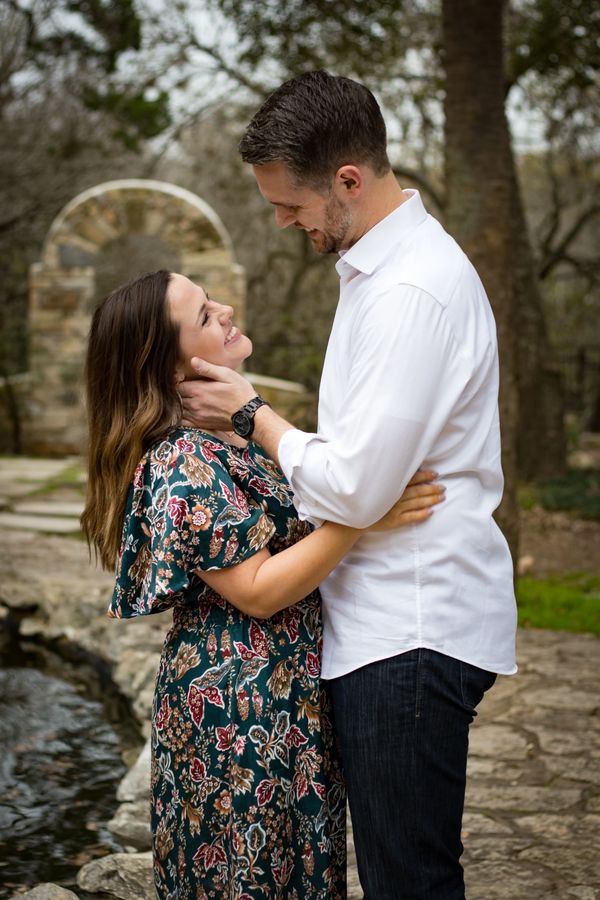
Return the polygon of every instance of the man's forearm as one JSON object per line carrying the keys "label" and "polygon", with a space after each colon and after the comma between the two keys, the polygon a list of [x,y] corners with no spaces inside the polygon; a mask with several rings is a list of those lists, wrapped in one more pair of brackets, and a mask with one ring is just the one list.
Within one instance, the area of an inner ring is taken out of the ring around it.
{"label": "man's forearm", "polygon": [[256,411],[254,419],[254,430],[252,436],[252,440],[257,443],[264,449],[268,456],[272,459],[279,465],[279,443],[284,433],[290,430],[294,427],[280,416],[269,406],[263,406]]}

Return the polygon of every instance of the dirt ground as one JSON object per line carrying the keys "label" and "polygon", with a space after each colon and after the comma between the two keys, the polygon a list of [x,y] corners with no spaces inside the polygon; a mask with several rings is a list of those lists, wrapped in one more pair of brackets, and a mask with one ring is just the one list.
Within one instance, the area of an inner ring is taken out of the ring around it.
{"label": "dirt ground", "polygon": [[[521,526],[520,567],[521,573],[538,577],[566,574],[583,571],[600,576],[600,522],[579,519],[567,512],[551,512],[538,507],[521,513]],[[589,468],[600,469],[600,433],[584,433],[579,437],[578,448],[569,455],[569,465],[575,468]]]}
{"label": "dirt ground", "polygon": [[520,549],[521,573],[538,577],[584,571],[600,576],[600,523],[575,518],[568,513],[547,511],[537,507],[521,514],[521,545]]}

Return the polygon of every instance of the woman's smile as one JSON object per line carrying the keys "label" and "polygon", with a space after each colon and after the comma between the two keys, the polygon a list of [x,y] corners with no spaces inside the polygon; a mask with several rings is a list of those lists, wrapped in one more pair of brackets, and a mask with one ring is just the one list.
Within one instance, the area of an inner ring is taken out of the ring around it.
{"label": "woman's smile", "polygon": [[172,321],[177,325],[179,332],[180,362],[177,372],[187,378],[197,377],[190,363],[191,357],[198,357],[211,364],[224,366],[237,370],[251,353],[252,347],[251,341],[233,322],[234,309],[229,305],[223,304],[211,299],[201,287],[180,274],[173,273],[170,279],[167,297]]}
{"label": "woman's smile", "polygon": [[241,336],[241,332],[237,327],[232,325],[232,326],[225,339],[225,345],[230,344],[231,342],[239,340]]}

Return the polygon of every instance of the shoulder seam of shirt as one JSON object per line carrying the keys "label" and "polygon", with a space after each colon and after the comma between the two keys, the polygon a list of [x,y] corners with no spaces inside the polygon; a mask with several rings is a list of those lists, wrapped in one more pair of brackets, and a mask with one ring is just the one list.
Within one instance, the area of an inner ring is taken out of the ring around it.
{"label": "shoulder seam of shirt", "polygon": [[[421,286],[412,284],[411,282],[399,282],[389,286],[378,294],[373,297],[374,300],[392,291],[398,287],[408,287],[417,291],[425,297],[429,298],[432,302],[440,311],[441,316],[451,336],[459,356],[467,361],[472,362],[474,358],[466,350],[463,344],[458,338],[452,324],[449,319],[446,306],[439,301],[433,294]],[[451,295],[452,296],[456,290],[456,284]]]}

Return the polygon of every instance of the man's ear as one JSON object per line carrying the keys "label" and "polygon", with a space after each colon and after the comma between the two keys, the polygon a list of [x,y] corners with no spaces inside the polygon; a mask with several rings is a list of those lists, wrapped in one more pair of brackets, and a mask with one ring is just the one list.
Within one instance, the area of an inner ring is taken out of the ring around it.
{"label": "man's ear", "polygon": [[344,165],[337,170],[334,181],[338,191],[340,191],[346,199],[355,198],[360,194],[363,184],[363,175],[360,167],[353,165]]}

